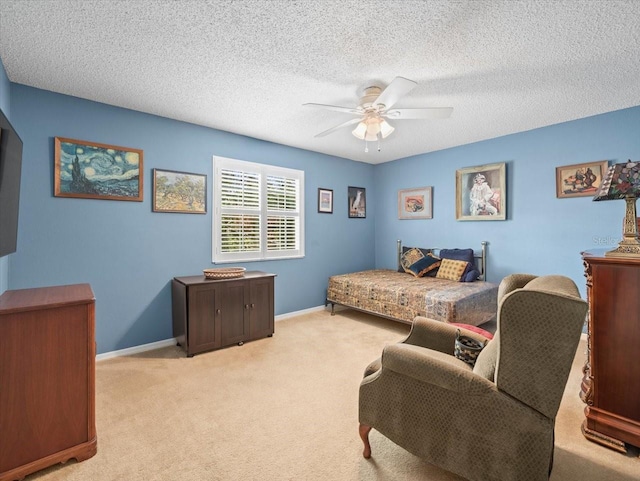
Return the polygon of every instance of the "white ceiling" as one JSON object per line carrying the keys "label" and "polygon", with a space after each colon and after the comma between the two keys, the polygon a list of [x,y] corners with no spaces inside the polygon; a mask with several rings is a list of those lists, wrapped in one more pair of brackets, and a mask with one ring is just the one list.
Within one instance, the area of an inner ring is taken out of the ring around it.
{"label": "white ceiling", "polygon": [[[313,151],[375,164],[633,106],[640,105],[640,0],[470,0],[464,1],[404,0],[263,0],[155,1],[2,0],[0,7],[0,55],[10,81]],[[348,127],[320,139],[313,135],[352,118],[347,114],[301,106],[306,102],[356,107],[362,89],[376,82],[384,86],[398,75],[411,79],[420,84],[396,104],[396,108],[454,107],[451,119],[392,121],[397,130],[383,142],[379,153],[374,146],[364,153],[364,142],[355,138]]]}

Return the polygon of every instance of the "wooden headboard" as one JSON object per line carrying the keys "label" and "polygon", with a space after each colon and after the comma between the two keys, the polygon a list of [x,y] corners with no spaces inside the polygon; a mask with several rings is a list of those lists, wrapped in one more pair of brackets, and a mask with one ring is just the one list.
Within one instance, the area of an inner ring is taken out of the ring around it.
{"label": "wooden headboard", "polygon": [[[476,265],[480,274],[477,280],[485,281],[487,276],[486,275],[486,250],[488,243],[487,241],[481,241],[481,250],[478,254],[474,249],[474,257],[476,261]],[[402,270],[401,264],[402,248],[402,241],[397,239],[397,262],[398,270]],[[419,248],[424,252],[428,252],[432,253],[437,256],[438,256],[440,250],[445,248],[437,248],[433,247],[431,248]]]}

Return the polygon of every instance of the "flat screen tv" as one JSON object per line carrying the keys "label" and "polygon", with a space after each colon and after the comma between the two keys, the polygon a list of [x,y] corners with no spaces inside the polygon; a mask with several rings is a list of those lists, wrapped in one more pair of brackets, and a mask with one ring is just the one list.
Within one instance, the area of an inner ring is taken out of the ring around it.
{"label": "flat screen tv", "polygon": [[0,111],[0,258],[17,251],[17,238],[21,171],[23,143],[2,111]]}

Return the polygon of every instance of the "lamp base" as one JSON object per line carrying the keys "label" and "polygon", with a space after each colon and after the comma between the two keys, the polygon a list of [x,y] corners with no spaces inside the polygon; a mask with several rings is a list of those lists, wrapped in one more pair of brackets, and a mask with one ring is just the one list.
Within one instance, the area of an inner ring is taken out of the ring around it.
{"label": "lamp base", "polygon": [[617,248],[604,253],[606,257],[627,257],[640,258],[640,242],[637,240],[631,242],[627,239],[624,239]]}
{"label": "lamp base", "polygon": [[623,238],[620,242],[617,248],[605,253],[605,256],[610,257],[640,258],[640,241],[638,238],[638,232],[636,210],[636,198],[629,195],[625,197],[626,203],[626,212],[623,224]]}

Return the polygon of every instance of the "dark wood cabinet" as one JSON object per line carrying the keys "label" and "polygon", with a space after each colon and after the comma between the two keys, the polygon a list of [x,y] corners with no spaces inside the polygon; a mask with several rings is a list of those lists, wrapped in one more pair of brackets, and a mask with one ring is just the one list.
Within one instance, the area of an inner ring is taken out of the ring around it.
{"label": "dark wood cabinet", "polygon": [[586,404],[585,413],[586,418],[582,427],[583,434],[589,439],[625,453],[627,444],[640,447],[640,368],[637,361],[640,357],[640,258],[607,257],[599,253],[584,252],[583,257],[587,282],[587,294],[589,305],[587,361],[584,368],[581,397]]}
{"label": "dark wood cabinet", "polygon": [[88,284],[5,291],[0,298],[0,481],[15,481],[46,467],[73,459],[84,461],[97,453],[97,443],[95,421],[95,304],[93,292]]}
{"label": "dark wood cabinet", "polygon": [[176,277],[172,281],[173,334],[190,358],[195,354],[273,335],[274,331],[274,279],[275,275],[257,271],[248,271],[240,278],[217,280],[206,279],[203,275],[199,276]]}

